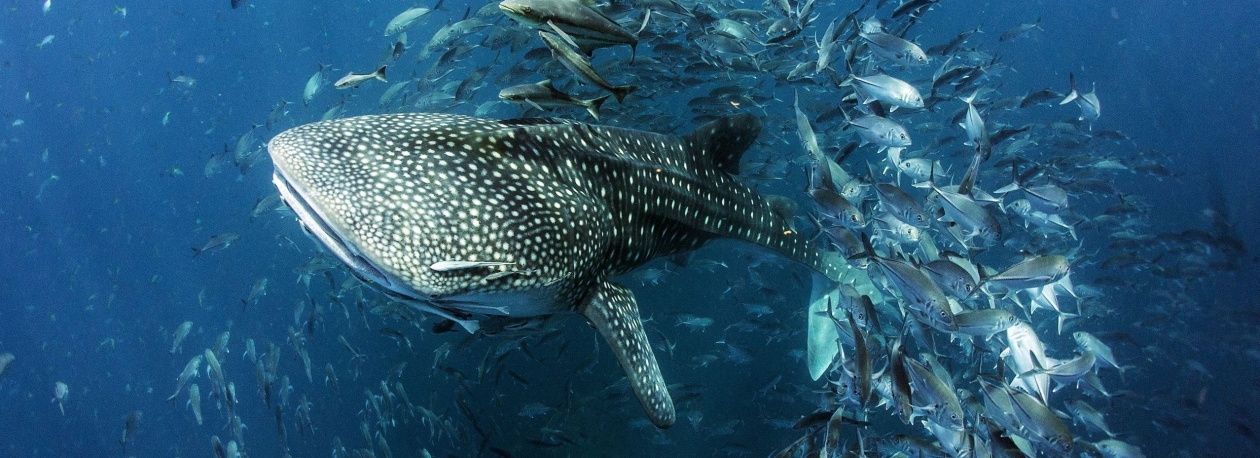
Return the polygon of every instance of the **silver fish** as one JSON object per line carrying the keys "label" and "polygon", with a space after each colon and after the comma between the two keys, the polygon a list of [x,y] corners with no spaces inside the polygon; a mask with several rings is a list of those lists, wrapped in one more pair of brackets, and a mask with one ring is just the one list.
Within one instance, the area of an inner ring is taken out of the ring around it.
{"label": "silver fish", "polygon": [[882,73],[864,76],[851,76],[851,85],[859,88],[868,98],[889,104],[895,107],[919,109],[924,107],[924,102],[920,93],[914,86],[900,79]]}
{"label": "silver fish", "polygon": [[1016,324],[1019,320],[1014,314],[1007,310],[1001,309],[981,309],[955,314],[955,321],[958,326],[958,333],[968,335],[986,337],[1005,331]]}
{"label": "silver fish", "polygon": [[188,402],[193,411],[197,424],[200,425],[203,423],[203,418],[201,408],[201,395],[199,386],[195,383],[194,383],[189,386],[189,400]]}
{"label": "silver fish", "polygon": [[173,340],[170,352],[172,355],[178,351],[182,351],[182,343],[189,333],[193,323],[190,321],[185,321],[177,328],[173,335]]}
{"label": "silver fish", "polygon": [[167,398],[168,402],[174,400],[189,380],[197,376],[204,356],[198,355],[190,359],[181,373],[177,378],[177,389],[171,396]]}
{"label": "silver fish", "polygon": [[873,31],[869,32],[863,31],[858,34],[869,43],[871,51],[882,58],[911,67],[915,67],[928,64],[929,60],[926,54],[919,46],[909,41],[882,31]]}
{"label": "silver fish", "polygon": [[[1011,359],[1010,367],[1018,374],[1030,373],[1049,364],[1043,344],[1030,324],[1020,321],[1006,330],[1008,343],[1008,349],[1002,353]],[[1048,375],[1034,373],[1027,377],[1018,377],[1012,382],[1012,386],[1036,394],[1043,404],[1048,402],[1050,380]]]}
{"label": "silver fish", "polygon": [[388,81],[385,76],[386,66],[380,66],[375,72],[366,74],[358,74],[351,72],[334,83],[334,87],[338,89],[344,89],[356,87],[366,81],[374,79],[387,83]]}
{"label": "silver fish", "polygon": [[1104,458],[1146,458],[1146,456],[1139,447],[1114,439],[1106,439],[1094,443],[1093,446]]}
{"label": "silver fish", "polygon": [[539,30],[551,31],[571,37],[579,49],[588,56],[596,49],[628,43],[634,49],[638,43],[638,37],[624,29],[616,22],[587,3],[576,0],[504,0],[497,5],[503,13],[520,23]]}
{"label": "silver fish", "polygon": [[206,251],[225,248],[229,246],[241,237],[235,233],[224,233],[222,234],[214,235],[200,248],[192,248],[194,252],[194,257]]}
{"label": "silver fish", "polygon": [[405,32],[417,24],[422,19],[432,12],[433,9],[418,7],[413,7],[398,14],[387,23],[384,33],[385,36],[397,35]]}
{"label": "silver fish", "polygon": [[912,145],[912,141],[908,132],[904,127],[892,120],[878,116],[868,115],[849,121],[849,125],[854,127],[859,136],[862,145],[869,144],[879,145],[881,153],[884,149],[891,147],[907,147]]}
{"label": "silver fish", "polygon": [[320,66],[319,70],[309,77],[303,89],[303,99],[304,105],[309,105],[310,103],[322,88],[325,82],[324,77],[324,64],[319,64]]}
{"label": "silver fish", "polygon": [[538,83],[518,85],[500,90],[499,99],[520,103],[527,103],[541,110],[546,108],[574,106],[584,108],[597,120],[599,119],[599,109],[602,104],[610,96],[605,96],[587,100],[578,99],[555,88],[551,80],[547,79]]}
{"label": "silver fish", "polygon": [[614,86],[600,75],[592,66],[588,58],[576,52],[562,39],[558,35],[545,31],[539,31],[539,35],[552,53],[553,58],[559,62],[575,76],[581,80],[597,86],[612,93],[619,103],[623,101],[625,96],[639,89],[639,87],[634,85]]}
{"label": "silver fish", "polygon": [[1100,103],[1096,93],[1096,89],[1092,89],[1089,93],[1079,94],[1076,83],[1074,73],[1069,73],[1071,90],[1060,103],[1060,105],[1066,104],[1075,101],[1082,111],[1079,120],[1091,123],[1100,117]]}

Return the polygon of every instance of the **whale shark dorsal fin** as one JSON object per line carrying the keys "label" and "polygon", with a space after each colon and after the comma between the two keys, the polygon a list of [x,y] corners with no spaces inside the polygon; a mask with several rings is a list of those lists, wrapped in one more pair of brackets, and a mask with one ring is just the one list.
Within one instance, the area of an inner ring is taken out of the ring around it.
{"label": "whale shark dorsal fin", "polygon": [[631,291],[621,285],[605,282],[597,287],[579,307],[580,311],[605,339],[613,350],[647,416],[658,428],[667,428],[675,424],[676,416],[672,400],[662,377],[652,349],[644,331],[636,301]]}
{"label": "whale shark dorsal fin", "polygon": [[684,138],[690,153],[694,156],[705,158],[713,166],[735,176],[739,173],[739,164],[742,156],[755,141],[762,128],[760,119],[750,114],[744,113],[712,121],[698,128]]}

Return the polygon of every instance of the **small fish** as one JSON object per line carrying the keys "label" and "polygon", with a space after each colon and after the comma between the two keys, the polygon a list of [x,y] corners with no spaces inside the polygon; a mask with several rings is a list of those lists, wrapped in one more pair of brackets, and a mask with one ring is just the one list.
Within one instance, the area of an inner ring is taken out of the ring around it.
{"label": "small fish", "polygon": [[51,9],[52,5],[52,4],[51,0],[45,0],[42,7],[43,14],[48,14]]}
{"label": "small fish", "polygon": [[358,74],[351,72],[334,83],[334,88],[341,89],[354,88],[366,81],[374,79],[388,83],[388,81],[385,76],[387,66],[382,66],[374,72],[367,74]]}
{"label": "small fish", "polygon": [[523,406],[518,415],[525,417],[532,418],[550,413],[555,409],[537,402]]}
{"label": "small fish", "polygon": [[702,330],[702,331],[706,329],[715,322],[712,318],[696,316],[689,314],[683,314],[678,317],[677,326],[687,326],[691,331]]}
{"label": "small fish", "polygon": [[444,272],[469,269],[473,268],[506,266],[516,264],[512,262],[470,261],[439,261],[430,265],[430,269],[435,271]]}
{"label": "small fish", "polygon": [[12,363],[15,359],[15,356],[11,353],[7,352],[0,355],[0,377],[2,377],[8,368]]}
{"label": "small fish", "polygon": [[629,94],[640,88],[634,85],[614,86],[599,74],[592,66],[589,59],[573,50],[560,36],[546,31],[539,31],[539,35],[551,51],[554,59],[559,62],[581,80],[595,85],[612,93],[619,103]]}
{"label": "small fish", "polygon": [[1146,458],[1146,456],[1139,447],[1114,439],[1104,439],[1093,444],[1094,448],[1105,458]]}
{"label": "small fish", "polygon": [[924,102],[920,93],[914,86],[902,80],[883,74],[875,74],[866,76],[852,76],[850,82],[853,86],[861,89],[860,94],[864,93],[868,98],[873,99],[892,105],[894,109],[898,107],[919,109],[924,107]]}
{"label": "small fish", "polygon": [[310,77],[307,81],[303,91],[303,99],[304,105],[309,105],[311,101],[318,93],[325,83],[324,76],[324,71],[325,67],[321,62],[319,65],[319,70]]}
{"label": "small fish", "polygon": [[507,88],[500,91],[499,98],[503,100],[519,103],[526,103],[540,110],[547,108],[572,106],[584,108],[597,120],[599,119],[599,109],[603,102],[607,100],[609,96],[605,96],[588,100],[578,99],[555,88],[549,78],[548,79],[534,84],[524,84]]}
{"label": "small fish", "polygon": [[135,432],[135,430],[144,415],[140,410],[133,410],[128,416],[125,422],[124,430],[120,439],[120,443],[123,448],[124,455],[126,455],[126,445],[132,438]]}
{"label": "small fish", "polygon": [[498,8],[507,16],[520,23],[539,30],[544,30],[565,36],[586,55],[590,56],[595,49],[623,44],[632,46],[632,59],[639,40],[636,34],[630,33],[609,17],[592,6],[595,3],[576,0],[505,0],[499,3]]}
{"label": "small fish", "polygon": [[55,383],[54,390],[54,396],[53,401],[57,402],[62,415],[65,416],[64,404],[68,397],[69,392],[68,385],[59,381]]}
{"label": "small fish", "polygon": [[872,52],[882,58],[910,67],[915,67],[925,65],[929,63],[928,57],[920,47],[914,43],[882,31],[874,31],[870,32],[862,31],[858,34],[869,43]]}
{"label": "small fish", "polygon": [[387,25],[384,32],[385,36],[397,35],[406,31],[418,23],[423,18],[432,12],[434,9],[419,7],[415,7],[406,10],[391,19]]}
{"label": "small fish", "polygon": [[167,75],[168,75],[169,84],[178,84],[183,85],[187,87],[192,87],[196,85],[197,80],[194,78],[181,73],[180,75],[171,77],[170,71]]}
{"label": "small fish", "polygon": [[244,308],[254,303],[261,297],[267,294],[266,290],[268,282],[268,277],[258,278],[253,285],[246,299],[242,300]]}
{"label": "small fish", "polygon": [[36,45],[37,48],[42,49],[43,47],[52,43],[55,37],[56,36],[51,34],[46,36],[38,43]]}
{"label": "small fish", "polygon": [[245,344],[246,342],[246,349],[243,355],[243,358],[249,358],[253,362],[257,362],[257,357],[255,341],[251,338],[247,338]]}
{"label": "small fish", "polygon": [[966,335],[978,336],[987,338],[997,333],[1005,331],[1016,324],[1019,320],[1013,313],[1004,309],[981,309],[963,312],[955,315],[955,321],[958,326],[958,333]]}
{"label": "small fish", "polygon": [[184,321],[177,329],[174,333],[172,346],[169,353],[173,354],[178,351],[182,351],[182,343],[189,333],[193,323],[190,321]]}
{"label": "small fish", "polygon": [[213,386],[217,388],[226,388],[226,382],[223,370],[217,358],[211,350],[210,348],[203,351],[203,357],[207,364],[207,370],[214,385]]}
{"label": "small fish", "polygon": [[1027,36],[1034,30],[1043,30],[1040,26],[1041,18],[1039,17],[1034,23],[1023,23],[1005,31],[999,38],[999,41],[1006,41]]}
{"label": "small fish", "polygon": [[862,145],[869,144],[875,144],[879,146],[880,152],[891,147],[907,147],[912,145],[912,141],[908,132],[904,127],[894,121],[880,116],[869,115],[848,121],[849,126],[854,127],[859,136]]}
{"label": "small fish", "polygon": [[332,386],[334,392],[339,396],[340,396],[339,382],[338,381],[335,370],[331,363],[326,364],[326,378],[325,382]]}
{"label": "small fish", "polygon": [[259,200],[251,211],[251,218],[256,218],[269,211],[276,210],[282,206],[282,200],[279,193],[273,193]]}
{"label": "small fish", "polygon": [[189,386],[189,404],[191,407],[198,425],[203,424],[203,418],[201,410],[201,396],[199,387],[195,382]]}
{"label": "small fish", "polygon": [[229,246],[240,238],[239,234],[229,232],[212,236],[207,243],[200,248],[192,248],[195,257],[203,252],[214,249],[221,249]]}
{"label": "small fish", "polygon": [[1069,93],[1059,104],[1061,105],[1076,101],[1081,110],[1081,114],[1078,120],[1090,123],[1097,120],[1100,116],[1100,102],[1096,95],[1096,89],[1092,89],[1091,92],[1082,94],[1078,92],[1075,80],[1074,73],[1069,73],[1071,89]]}
{"label": "small fish", "polygon": [[230,331],[224,331],[217,338],[214,348],[214,352],[217,357],[223,359],[228,352],[228,345],[230,338]]}

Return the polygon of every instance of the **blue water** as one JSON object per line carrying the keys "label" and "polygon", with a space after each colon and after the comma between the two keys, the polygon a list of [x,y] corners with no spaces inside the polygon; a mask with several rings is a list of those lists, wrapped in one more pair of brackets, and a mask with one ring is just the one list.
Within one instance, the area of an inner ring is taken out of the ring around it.
{"label": "blue water", "polygon": [[[750,258],[739,244],[720,242],[696,255],[728,264],[716,272],[682,268],[653,285],[628,275],[655,341],[677,343],[672,356],[658,351],[667,380],[702,394],[685,409],[704,413],[696,427],[686,418],[662,433],[645,423],[636,401],[617,382],[624,376],[604,343],[575,316],[560,321],[560,338],[509,349],[501,364],[529,384],[505,376],[485,361],[504,341],[494,337],[465,342],[465,333],[431,334],[432,318],[418,326],[368,313],[366,326],[351,294],[344,298],[349,318],[328,297],[349,275],[334,270],[335,288],[319,273],[305,287],[294,271],[319,250],[287,212],[250,213],[256,201],[274,192],[266,159],[242,176],[228,160],[220,173],[204,176],[204,165],[287,100],[286,114],[271,127],[255,128],[256,146],[286,128],[313,121],[350,93],[343,116],[374,113],[386,83],[371,82],[348,92],[325,86],[306,107],[301,90],[320,64],[331,65],[326,80],[375,68],[394,42],[380,31],[408,2],[254,2],[233,10],[227,2],[124,2],[110,3],[55,0],[46,14],[35,0],[5,3],[0,23],[0,349],[17,357],[0,381],[0,456],[120,456],[124,420],[135,409],[144,415],[126,449],[127,456],[213,456],[210,437],[233,438],[202,372],[204,425],[196,425],[183,393],[167,404],[181,368],[225,330],[232,331],[223,369],[236,388],[249,456],[327,456],[335,435],[349,448],[377,448],[360,434],[361,421],[386,438],[395,456],[497,456],[491,448],[518,456],[766,456],[804,434],[766,421],[793,420],[816,409],[809,391],[820,388],[791,354],[803,348],[805,272],[790,266],[763,269],[777,287],[776,319],[783,330],[722,331],[745,317],[728,285],[746,280]],[[1173,177],[1123,172],[1106,176],[1114,186],[1139,199],[1148,210],[1138,230],[1151,235],[1207,227],[1210,182],[1218,184],[1237,233],[1254,254],[1260,223],[1260,114],[1253,99],[1260,76],[1260,3],[1241,1],[1175,2],[969,2],[944,0],[908,36],[926,47],[980,25],[968,44],[998,55],[1006,68],[986,84],[1007,98],[1048,87],[1066,93],[1069,71],[1087,88],[1095,83],[1103,111],[1093,128],[1118,130],[1133,140],[1114,151],[1151,152]],[[1098,263],[1112,255],[1105,234],[1089,232],[1082,249],[1092,260],[1075,265],[1078,285],[1107,274],[1132,283],[1108,290],[1099,307],[1109,311],[1075,325],[1083,330],[1132,336],[1109,340],[1130,370],[1124,383],[1109,371],[1103,378],[1113,390],[1129,390],[1106,409],[1112,430],[1151,456],[1237,456],[1257,454],[1257,441],[1243,425],[1255,425],[1260,351],[1254,263],[1189,279],[1141,268],[1103,272]],[[412,401],[453,422],[457,435],[434,434],[418,413],[381,430],[363,391],[379,394],[388,370],[407,360],[401,379]],[[281,347],[280,373],[292,380],[293,392],[281,413],[288,440],[282,441],[244,353],[245,338]],[[439,26],[484,3],[452,0],[408,33],[413,46],[389,71],[391,83],[422,74],[443,50],[417,65],[420,50]],[[627,114],[662,112],[691,116],[684,105],[694,94],[656,86],[644,97],[605,105],[605,122],[640,129]],[[475,67],[491,69],[472,101],[449,110],[466,114],[498,94],[494,77],[525,54],[476,50],[444,82],[460,80]],[[294,325],[295,303],[317,303],[320,319],[306,339],[314,379],[309,382],[287,336],[290,325],[305,334],[305,315]],[[796,158],[789,179],[800,180],[800,149],[793,130],[766,132],[783,137],[749,157]],[[1001,120],[1012,125],[1073,119],[1078,111],[1072,104]],[[828,22],[853,10],[849,2],[823,2],[805,36],[821,35]],[[767,117],[791,118],[791,88],[784,84],[764,110]],[[679,312],[714,318],[715,324],[702,333],[674,325]],[[192,256],[212,235],[231,232],[241,236],[232,246]],[[185,319],[195,323],[181,353],[170,355],[171,332]],[[1003,30],[1041,17],[1041,31],[999,43]],[[894,422],[882,407],[870,413],[891,427],[866,434],[925,434]],[[313,430],[302,431],[293,414],[301,395],[310,398]],[[403,331],[415,345],[414,354],[377,331],[386,326]],[[266,296],[244,308],[241,303],[257,279],[269,278]],[[368,355],[357,376],[339,334]],[[1075,196],[1072,205],[1103,209],[1117,200]],[[751,351],[751,362],[736,363],[719,340]],[[1070,337],[1044,337],[1060,357],[1071,353]],[[70,386],[62,414],[52,396],[58,380]],[[326,363],[338,371],[340,397],[324,382]],[[556,409],[531,418],[519,413],[534,402]],[[436,367],[433,352],[447,342],[457,347]],[[519,107],[494,107],[491,117],[518,117]],[[596,62],[629,53],[624,47],[597,52]],[[627,81],[634,65],[612,72],[614,82]],[[719,358],[703,367],[693,361],[704,354]],[[180,74],[196,79],[192,85],[169,82]],[[493,27],[518,27],[496,14]],[[382,299],[364,289],[373,306]],[[479,43],[487,30],[465,39]],[[578,110],[560,114],[586,120]]]}

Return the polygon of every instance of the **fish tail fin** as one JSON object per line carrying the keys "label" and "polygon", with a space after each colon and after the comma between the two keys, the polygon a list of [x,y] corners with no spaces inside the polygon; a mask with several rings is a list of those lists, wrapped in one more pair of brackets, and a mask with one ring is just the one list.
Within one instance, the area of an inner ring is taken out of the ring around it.
{"label": "fish tail fin", "polygon": [[198,256],[202,251],[202,250],[195,247],[193,247],[191,248],[194,253],[194,258]]}
{"label": "fish tail fin", "polygon": [[640,86],[632,85],[627,85],[623,86],[615,86],[611,88],[611,90],[618,103],[623,103],[625,96],[638,90]]}
{"label": "fish tail fin", "polygon": [[1119,373],[1119,377],[1121,378],[1122,384],[1128,385],[1125,378],[1125,374],[1126,370],[1131,369],[1136,369],[1138,366],[1130,365],[1121,365],[1116,367]]}
{"label": "fish tail fin", "polygon": [[589,100],[585,103],[587,111],[592,115],[595,120],[599,120],[599,110],[602,104],[611,96],[606,95],[601,97],[594,99]]}
{"label": "fish tail fin", "polygon": [[[643,15],[643,24],[639,24],[639,30],[635,30],[634,35],[635,38],[639,38],[639,34],[643,33],[644,29],[648,28],[648,21],[651,20],[651,9],[649,8]],[[632,57],[630,62],[635,62]],[[631,49],[635,49],[632,46]]]}
{"label": "fish tail fin", "polygon": [[1063,105],[1071,102],[1077,99],[1079,96],[1075,80],[1074,73],[1069,73],[1069,77],[1071,90],[1059,104],[1059,105]]}
{"label": "fish tail fin", "polygon": [[979,88],[968,96],[961,97],[960,100],[969,105],[972,105],[979,92]]}
{"label": "fish tail fin", "polygon": [[382,66],[376,70],[373,74],[374,78],[384,82],[388,83],[386,76],[386,72],[387,66]]}
{"label": "fish tail fin", "polygon": [[1063,332],[1064,325],[1069,318],[1075,318],[1079,316],[1078,314],[1068,312],[1064,311],[1059,311],[1057,321],[1057,331],[1060,336]]}
{"label": "fish tail fin", "polygon": [[837,257],[846,261],[858,261],[857,268],[866,268],[867,264],[868,263],[880,257],[878,253],[876,252],[871,239],[871,236],[863,233],[861,235],[861,240],[863,251],[849,256],[846,258],[840,258],[837,254]]}
{"label": "fish tail fin", "polygon": [[638,39],[643,31],[646,29],[652,16],[652,9],[646,9],[645,12],[644,17],[640,26],[634,33],[635,41],[631,45],[631,57],[629,61],[630,65],[634,63],[637,52]]}

